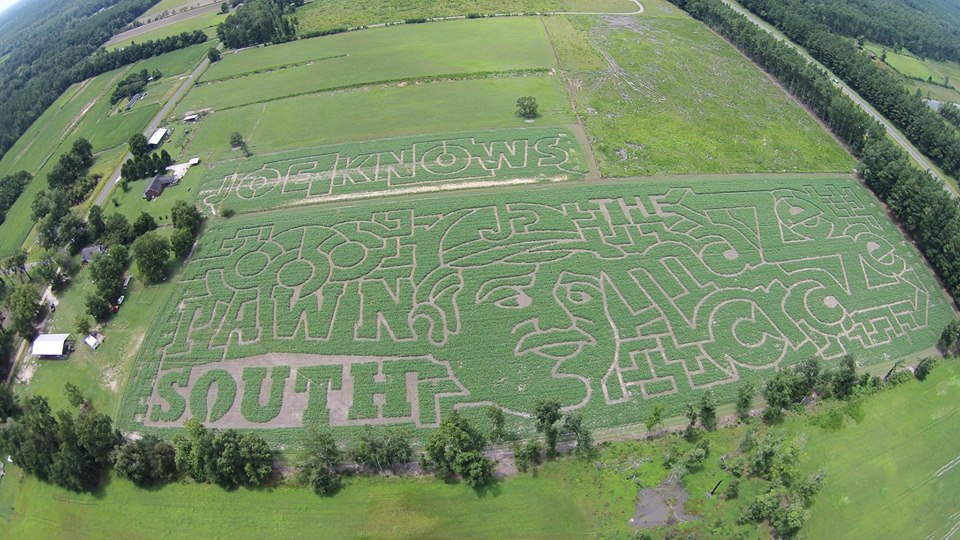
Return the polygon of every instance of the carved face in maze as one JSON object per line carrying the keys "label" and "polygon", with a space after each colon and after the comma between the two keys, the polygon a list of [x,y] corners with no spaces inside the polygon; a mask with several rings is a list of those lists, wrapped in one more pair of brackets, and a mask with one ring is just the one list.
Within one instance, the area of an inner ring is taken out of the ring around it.
{"label": "carved face in maze", "polygon": [[[478,289],[472,313],[485,313],[482,331],[489,337],[485,341],[497,348],[499,355],[516,358],[506,363],[515,366],[518,361],[525,366],[524,371],[537,370],[544,374],[534,379],[557,392],[559,385],[565,388],[563,406],[576,406],[590,399],[592,380],[596,381],[616,362],[617,346],[613,323],[608,317],[605,307],[607,301],[604,281],[607,276],[573,272],[576,264],[554,263],[527,267],[528,274],[502,277],[487,282]],[[587,263],[596,263],[596,258],[589,253],[576,258],[584,263],[581,267],[588,269]],[[517,272],[516,268],[504,268],[504,273]],[[468,323],[463,325],[465,331],[474,326]],[[534,390],[522,385],[523,390]]]}

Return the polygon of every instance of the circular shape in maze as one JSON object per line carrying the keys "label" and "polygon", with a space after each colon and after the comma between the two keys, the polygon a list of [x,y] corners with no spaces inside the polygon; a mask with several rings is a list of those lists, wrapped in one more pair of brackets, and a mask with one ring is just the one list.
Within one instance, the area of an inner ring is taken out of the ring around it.
{"label": "circular shape in maze", "polygon": [[315,275],[315,268],[312,263],[301,259],[297,259],[286,264],[281,268],[277,278],[279,283],[289,288],[294,288],[302,285]]}
{"label": "circular shape in maze", "polygon": [[364,246],[358,242],[352,241],[348,241],[340,244],[334,248],[330,253],[330,258],[331,262],[335,267],[343,269],[352,268],[362,263],[366,256],[366,250]]}

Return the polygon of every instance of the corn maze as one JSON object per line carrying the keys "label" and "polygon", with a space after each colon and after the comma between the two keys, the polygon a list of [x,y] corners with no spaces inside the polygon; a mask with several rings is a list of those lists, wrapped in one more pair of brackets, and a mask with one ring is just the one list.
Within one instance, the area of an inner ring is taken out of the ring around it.
{"label": "corn maze", "polygon": [[563,128],[502,130],[465,134],[446,134],[337,145],[264,156],[242,162],[239,170],[236,164],[221,166],[210,173],[201,188],[201,205],[211,214],[223,205],[239,211],[259,210],[294,204],[315,203],[360,198],[388,191],[394,194],[448,189],[453,184],[464,187],[489,185],[495,183],[518,184],[545,180],[558,181],[582,178],[587,171],[583,155],[574,136]]}
{"label": "corn maze", "polygon": [[851,352],[865,365],[931,348],[952,312],[928,269],[859,184],[845,178],[795,180],[697,181],[678,188],[663,182],[560,185],[535,192],[520,189],[407,203],[397,201],[335,209],[321,207],[221,221],[205,235],[141,353],[120,414],[128,429],[176,428],[192,415],[218,427],[295,428],[314,423],[339,429],[372,424],[403,424],[425,429],[437,425],[444,411],[495,403],[514,415],[527,416],[539,398],[558,397],[566,410],[581,410],[590,424],[600,426],[641,421],[648,404],[661,399],[671,413],[709,388],[722,400],[733,398],[738,381],[767,377],[777,368],[814,355],[832,362]]}

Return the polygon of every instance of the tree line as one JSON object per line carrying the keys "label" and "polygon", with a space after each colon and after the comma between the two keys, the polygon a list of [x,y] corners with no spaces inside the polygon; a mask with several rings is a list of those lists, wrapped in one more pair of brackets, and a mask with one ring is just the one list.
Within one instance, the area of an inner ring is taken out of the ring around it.
{"label": "tree line", "polygon": [[133,157],[124,162],[121,167],[122,185],[125,190],[130,181],[147,178],[162,172],[173,163],[173,159],[164,148],[160,153],[154,152],[150,154],[147,137],[140,133],[135,133],[128,141],[128,150]]}
{"label": "tree line", "polygon": [[[898,220],[917,243],[920,250],[937,273],[954,299],[960,302],[960,206],[941,181],[912,166],[906,153],[887,138],[882,127],[833,86],[825,73],[809,64],[797,52],[768,34],[718,0],[670,0],[675,4],[706,24],[730,41],[744,53],[781,82],[784,87],[813,110],[861,162],[859,172],[865,182],[881,200],[886,201]],[[858,54],[848,45],[839,54],[869,61]],[[932,114],[941,126],[946,125],[935,113],[920,103],[924,118]],[[765,0],[744,0],[745,5]],[[900,93],[915,99],[900,88]]]}
{"label": "tree line", "polygon": [[72,252],[76,252],[85,243],[85,237],[81,234],[85,229],[82,217],[71,211],[71,207],[83,201],[96,185],[100,178],[86,175],[93,162],[92,145],[83,137],[73,143],[70,150],[59,157],[57,162],[47,175],[47,190],[42,190],[36,194],[31,206],[31,219],[38,224],[38,243],[45,248],[60,246],[70,246]]}
{"label": "tree line", "polygon": [[282,43],[296,39],[297,20],[292,14],[296,8],[303,5],[304,0],[252,0],[246,2],[217,26],[217,36],[226,47],[238,48],[267,43]]}
{"label": "tree line", "polygon": [[6,214],[16,201],[33,178],[32,175],[25,171],[18,172],[4,177],[0,180],[0,224],[5,220]]}
{"label": "tree line", "polygon": [[[960,61],[960,27],[956,13],[946,17],[935,3],[925,0],[914,0],[907,2],[892,0],[832,0],[828,2],[809,2],[798,0],[779,0],[791,10],[807,19],[819,21],[835,33],[860,40],[867,39],[894,49],[905,48],[925,58]],[[767,19],[767,11],[754,11],[760,16]]]}
{"label": "tree line", "polygon": [[942,117],[960,130],[960,107],[954,105],[949,103],[943,103],[939,112]]}
{"label": "tree line", "polygon": [[804,48],[816,59],[847,83],[879,111],[888,118],[925,154],[952,176],[960,175],[960,132],[954,127],[944,122],[942,118],[925,104],[921,97],[906,90],[895,76],[875,64],[872,59],[858,52],[851,41],[830,31],[826,25],[812,18],[798,7],[799,3],[789,3],[784,0],[743,0],[742,5],[758,14]]}

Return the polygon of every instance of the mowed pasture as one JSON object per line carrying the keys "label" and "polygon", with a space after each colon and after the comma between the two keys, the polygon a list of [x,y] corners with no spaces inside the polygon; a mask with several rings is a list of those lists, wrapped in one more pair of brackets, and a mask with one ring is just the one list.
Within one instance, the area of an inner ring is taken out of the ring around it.
{"label": "mowed pasture", "polygon": [[476,187],[583,179],[588,171],[584,154],[572,132],[558,128],[528,128],[481,132],[438,134],[335,145],[260,156],[245,160],[227,162],[207,174],[198,194],[201,208],[213,216],[226,208],[239,212],[264,210],[286,206],[366,198],[371,196],[418,193]]}
{"label": "mowed pasture", "polygon": [[133,430],[175,428],[191,415],[217,427],[269,428],[268,437],[289,441],[303,425],[317,424],[347,430],[370,424],[403,424],[425,429],[437,425],[443,412],[495,403],[517,417],[529,415],[538,399],[559,398],[566,410],[580,410],[592,427],[641,422],[651,403],[665,403],[669,415],[681,414],[683,404],[711,389],[721,402],[732,401],[739,381],[764,379],[778,368],[817,355],[832,363],[851,353],[865,366],[931,349],[953,312],[926,266],[861,185],[848,179],[803,176],[674,182],[600,183],[503,190],[281,211],[219,221],[206,232],[144,343],[120,410],[120,426]]}
{"label": "mowed pasture", "polygon": [[228,109],[252,103],[262,103],[289,96],[372,83],[434,77],[461,77],[502,72],[538,70],[547,71],[556,64],[542,24],[535,17],[466,21],[453,21],[442,24],[397,26],[305,40],[262,48],[248,49],[225,55],[221,61],[210,67],[201,80],[177,108],[181,112],[206,108]]}
{"label": "mowed pasture", "polygon": [[[443,81],[419,84],[383,84],[356,90],[306,95],[217,112],[203,117],[195,128],[184,154],[199,155],[208,160],[218,161],[240,155],[228,144],[232,132],[239,132],[256,155],[350,141],[362,141],[419,134],[539,126],[562,126],[576,123],[559,77],[540,74],[511,77]],[[532,125],[516,114],[516,99],[524,95],[536,95],[540,108],[540,116]]]}
{"label": "mowed pasture", "polygon": [[465,16],[470,14],[487,15],[510,13],[531,13],[580,11],[614,13],[631,13],[638,10],[636,3],[630,0],[376,0],[360,2],[348,0],[326,0],[307,3],[297,11],[297,17],[300,22],[300,32],[306,34],[334,29],[359,27],[367,25],[398,22],[413,18],[429,18]]}
{"label": "mowed pasture", "polygon": [[701,24],[675,9],[657,9],[658,16],[618,17],[547,17],[545,21],[587,130],[602,174],[611,177],[658,174],[750,172],[850,172],[855,163],[827,130],[728,43]]}
{"label": "mowed pasture", "polygon": [[855,424],[834,432],[819,432],[809,438],[807,449],[810,458],[804,467],[812,472],[820,468],[826,472],[824,487],[812,509],[811,518],[801,533],[801,538],[873,539],[880,538],[951,538],[960,528],[960,509],[956,506],[960,495],[960,450],[956,443],[960,422],[960,366],[952,359],[938,367],[925,382],[911,382],[909,387],[886,393],[862,409],[867,414]]}

